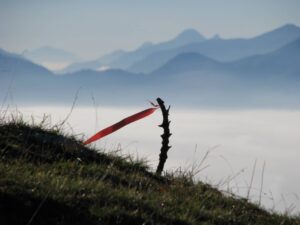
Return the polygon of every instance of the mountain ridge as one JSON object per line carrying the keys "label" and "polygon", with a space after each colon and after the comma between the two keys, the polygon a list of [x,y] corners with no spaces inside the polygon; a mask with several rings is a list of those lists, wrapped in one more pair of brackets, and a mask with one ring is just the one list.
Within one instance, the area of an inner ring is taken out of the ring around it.
{"label": "mountain ridge", "polygon": [[[299,64],[300,52],[299,38],[278,49],[265,54],[254,55],[230,62],[222,62],[196,52],[184,52],[172,58],[152,73],[133,73],[122,69],[109,68],[104,71],[88,70],[67,73],[59,76],[18,56],[2,51],[2,65],[0,71],[1,80],[0,89],[5,90],[10,86],[10,81],[13,80],[12,91],[16,99],[24,101],[29,100],[33,101],[62,102],[73,98],[79,88],[83,96],[81,102],[88,102],[91,95],[99,97],[107,104],[122,104],[142,101],[152,96],[165,96],[170,102],[174,101],[178,104],[186,104],[186,97],[195,106],[216,105],[240,106],[245,104],[254,105],[299,107],[298,99],[300,82],[299,76],[300,72]],[[111,99],[112,90],[116,97]],[[115,54],[123,54],[122,51]],[[247,97],[248,101],[242,100]],[[272,96],[280,96],[275,98]]]}
{"label": "mountain ridge", "polygon": [[25,58],[37,64],[44,66],[53,71],[56,71],[72,63],[77,62],[81,60],[80,57],[76,56],[76,55],[65,50],[49,46],[44,46],[42,47],[30,50],[24,50],[22,54]]}
{"label": "mountain ridge", "polygon": [[[146,43],[136,49],[132,51],[124,51],[117,57],[115,59],[105,63],[101,57],[98,59],[90,61],[80,64],[72,64],[68,67],[63,70],[65,72],[69,72],[70,68],[74,73],[76,67],[76,70],[80,70],[82,68],[89,69],[96,69],[102,66],[106,66],[114,68],[127,69],[130,65],[134,63],[138,60],[146,55],[159,50],[171,48],[181,46],[189,42],[197,42],[204,41],[205,37],[200,34],[200,33],[193,29],[187,29],[179,34],[174,38],[170,40],[161,42],[156,44],[151,43],[150,45]],[[145,44],[148,46],[145,48]]]}
{"label": "mountain ridge", "polygon": [[[133,65],[129,69],[130,72],[140,72],[147,73],[152,72],[160,67],[170,59],[181,53],[188,52],[196,52],[219,61],[234,61],[249,56],[259,54],[263,54],[274,51],[295,40],[300,38],[300,28],[294,25],[286,25],[248,39],[215,39],[213,38],[200,43],[194,43],[175,49],[160,51],[149,55]],[[279,39],[280,43],[277,43]]]}

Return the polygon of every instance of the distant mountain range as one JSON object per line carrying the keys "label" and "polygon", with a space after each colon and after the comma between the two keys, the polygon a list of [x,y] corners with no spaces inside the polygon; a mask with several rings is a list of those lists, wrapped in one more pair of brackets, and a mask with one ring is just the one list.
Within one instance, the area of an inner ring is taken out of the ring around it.
{"label": "distant mountain range", "polygon": [[40,77],[47,76],[52,76],[53,74],[49,70],[26,59],[21,55],[10,53],[4,50],[0,49],[0,74],[1,80],[4,79],[9,79],[15,77],[24,77],[24,79],[36,79]]}
{"label": "distant mountain range", "polygon": [[80,61],[80,58],[72,53],[60,49],[47,46],[46,47],[42,47],[37,49],[29,50],[25,50],[22,54],[25,58],[33,62],[41,65],[51,70],[55,71],[60,70],[69,65],[76,62]]}
{"label": "distant mountain range", "polygon": [[104,68],[115,68],[127,70],[136,73],[150,73],[162,66],[177,55],[188,52],[196,52],[220,61],[233,61],[241,58],[258,54],[263,54],[271,52],[295,40],[300,37],[300,28],[292,24],[288,24],[273,30],[252,38],[246,39],[236,38],[238,39],[223,39],[218,36],[208,39],[195,30],[191,29],[184,31],[172,40],[156,44],[146,43],[134,51],[117,51],[95,60],[84,62],[74,63],[60,71],[61,73],[65,73],[88,69],[101,70]]}
{"label": "distant mountain range", "polygon": [[152,76],[158,75],[161,76],[169,76],[179,74],[183,75],[189,72],[202,71],[218,73],[232,73],[255,74],[259,75],[261,74],[274,76],[281,74],[285,76],[291,76],[300,77],[300,38],[272,52],[265,54],[259,54],[229,62],[221,62],[210,58],[201,54],[192,52],[190,53],[182,53],[173,58],[164,65],[150,74]]}
{"label": "distant mountain range", "polygon": [[[127,51],[129,52],[121,51],[114,52],[111,54],[109,54],[96,60],[77,64],[76,63],[64,69],[62,72],[74,72],[75,70],[90,69],[97,70],[102,67],[116,68],[121,69],[126,69],[138,61],[142,59],[148,55],[155,52],[177,48],[185,45],[189,43],[194,43],[201,42],[206,40],[202,35],[195,30],[189,29],[184,31],[172,40],[156,44],[148,43],[143,44],[142,46],[133,51]],[[106,59],[109,58],[109,60]]]}
{"label": "distant mountain range", "polygon": [[74,63],[59,71],[60,74],[76,72],[77,71],[83,70],[87,70],[89,69],[99,71],[103,70],[103,68],[110,68],[108,65],[112,64],[110,63],[112,62],[120,57],[124,54],[125,54],[125,51],[119,50],[103,56],[95,60],[90,61],[86,61],[75,63]]}
{"label": "distant mountain range", "polygon": [[[81,88],[81,102],[91,102],[91,94],[100,100],[104,104],[129,104],[160,96],[166,98],[168,102],[180,105],[206,106],[265,107],[300,107],[299,97],[300,91],[300,28],[292,25],[287,25],[267,33],[250,39],[225,40],[217,38],[207,40],[194,30],[186,31],[170,41],[159,44],[147,44],[132,52],[118,51],[101,58],[102,64],[97,64],[100,60],[78,64],[78,70],[71,71],[59,76],[41,66],[30,61],[23,56],[10,53],[0,49],[0,97],[9,91],[14,95],[16,101],[30,103],[64,103],[72,101],[77,90]],[[156,58],[161,65],[157,68],[153,67],[150,73],[139,73],[116,68],[98,69],[80,69],[80,65],[104,66],[123,61],[131,62],[140,57],[154,57],[150,55],[158,54]],[[163,61],[168,59],[165,63],[159,62],[161,53]],[[192,50],[188,50],[191,46],[197,46]],[[228,59],[224,59],[226,52],[228,53]],[[175,55],[169,59],[170,53]]]}
{"label": "distant mountain range", "polygon": [[246,71],[249,73],[258,73],[258,70],[262,74],[280,74],[283,76],[293,76],[296,78],[300,79],[300,37],[298,39],[287,44],[279,49],[267,54],[256,55],[252,56],[233,62],[234,67],[239,69],[240,72]]}
{"label": "distant mountain range", "polygon": [[284,26],[256,37],[248,39],[227,39],[215,38],[199,43],[191,43],[178,48],[162,51],[158,51],[151,54],[130,66],[129,71],[134,72],[140,72],[149,73],[160,67],[175,56],[187,52],[194,52],[202,54],[216,60],[223,61],[232,61],[258,54],[263,54],[271,52],[299,38],[300,38],[300,28],[294,25],[286,25]]}

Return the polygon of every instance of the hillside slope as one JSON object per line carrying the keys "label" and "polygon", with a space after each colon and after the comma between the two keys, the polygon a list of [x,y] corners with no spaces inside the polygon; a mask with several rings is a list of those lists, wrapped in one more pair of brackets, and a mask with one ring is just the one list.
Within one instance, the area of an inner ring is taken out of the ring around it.
{"label": "hillside slope", "polygon": [[0,129],[0,224],[4,225],[9,224],[73,224],[170,224],[241,224],[271,224],[300,224],[299,219],[270,213],[243,199],[239,199],[224,196],[221,192],[201,182],[196,183],[186,176],[177,177],[172,175],[157,176],[150,172],[143,163],[100,152],[85,147],[78,141],[72,137],[65,137],[57,131],[44,129],[14,122],[15,123],[1,123]]}

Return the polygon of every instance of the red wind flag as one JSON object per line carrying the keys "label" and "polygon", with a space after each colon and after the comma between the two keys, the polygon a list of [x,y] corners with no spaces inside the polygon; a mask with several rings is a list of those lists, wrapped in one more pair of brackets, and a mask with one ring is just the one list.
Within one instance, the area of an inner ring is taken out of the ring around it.
{"label": "red wind flag", "polygon": [[131,123],[141,119],[145,117],[150,115],[156,111],[158,107],[154,108],[149,108],[145,110],[130,116],[100,131],[91,137],[83,143],[85,145],[90,144],[90,143],[100,139],[101,138],[110,134]]}

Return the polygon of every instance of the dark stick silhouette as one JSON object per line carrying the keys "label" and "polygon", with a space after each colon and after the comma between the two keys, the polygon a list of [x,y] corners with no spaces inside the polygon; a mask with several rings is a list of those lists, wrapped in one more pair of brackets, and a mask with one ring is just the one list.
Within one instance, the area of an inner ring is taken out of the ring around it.
{"label": "dark stick silhouette", "polygon": [[164,131],[165,132],[161,135],[162,139],[162,145],[159,157],[159,163],[157,167],[156,174],[161,175],[162,171],[163,171],[164,165],[167,159],[167,153],[171,146],[169,146],[169,138],[171,135],[169,127],[170,123],[169,119],[168,119],[170,107],[170,105],[167,110],[165,106],[163,100],[159,98],[157,98],[157,101],[159,105],[162,112],[163,117],[163,121],[161,125],[158,126],[161,127],[162,127]]}

